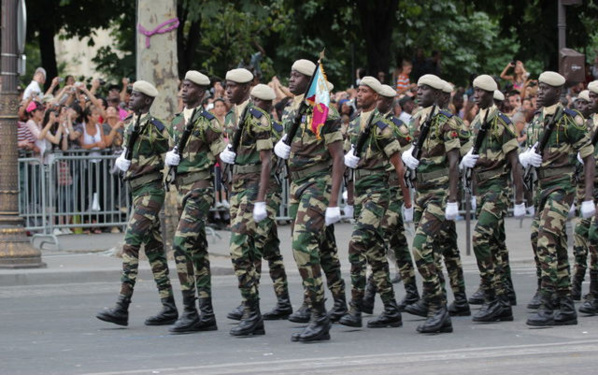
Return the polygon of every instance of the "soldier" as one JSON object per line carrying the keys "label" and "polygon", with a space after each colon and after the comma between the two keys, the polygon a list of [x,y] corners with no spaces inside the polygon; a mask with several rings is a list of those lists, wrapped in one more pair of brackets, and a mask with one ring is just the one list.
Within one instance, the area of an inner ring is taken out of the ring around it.
{"label": "soldier", "polygon": [[265,335],[264,324],[259,305],[259,275],[256,264],[261,261],[261,254],[257,244],[257,228],[268,215],[266,207],[266,193],[271,172],[272,134],[272,124],[268,114],[258,108],[253,106],[249,99],[253,74],[245,68],[229,70],[226,75],[226,94],[229,101],[234,105],[226,120],[226,127],[232,142],[220,155],[220,159],[226,163],[233,166],[230,201],[231,205],[231,237],[230,246],[231,258],[243,300],[244,313],[238,326],[231,329],[230,334],[235,336]]}
{"label": "soldier", "polygon": [[[452,324],[446,305],[446,294],[441,282],[441,270],[436,263],[442,249],[441,242],[449,235],[450,227],[447,222],[455,219],[458,213],[457,191],[458,187],[458,170],[460,142],[459,137],[459,127],[452,114],[442,111],[431,114],[445,84],[435,75],[423,75],[418,81],[418,99],[423,109],[411,125],[411,131],[421,137],[418,142],[422,147],[420,160],[413,156],[414,146],[403,153],[402,160],[409,168],[417,171],[415,210],[414,219],[417,225],[413,246],[414,258],[420,274],[424,280],[424,300],[428,307],[427,320],[416,329],[421,333],[453,332]],[[420,133],[421,128],[429,120],[429,131],[424,138]]]}
{"label": "soldier", "polygon": [[340,319],[341,324],[353,327],[361,327],[362,302],[366,283],[366,265],[370,264],[376,289],[379,293],[384,305],[384,312],[367,323],[368,328],[397,327],[402,326],[402,318],[395,299],[393,287],[390,279],[388,262],[385,254],[384,231],[382,227],[390,199],[387,168],[389,163],[394,167],[393,173],[397,174],[407,210],[412,207],[410,194],[404,180],[405,171],[400,160],[400,145],[393,131],[394,124],[385,118],[377,109],[378,100],[383,89],[379,81],[373,77],[367,76],[360,81],[357,94],[357,104],[362,112],[349,124],[347,140],[345,146],[349,150],[345,157],[345,165],[355,170],[355,181],[348,188],[354,187],[355,207],[354,216],[356,221],[349,246],[349,258],[351,265],[352,297],[348,314]]}
{"label": "soldier", "polygon": [[[546,71],[539,76],[538,105],[544,108],[534,117],[528,139],[532,147],[519,155],[519,159],[524,168],[531,166],[538,168],[537,210],[532,225],[531,242],[541,270],[540,298],[541,304],[536,313],[528,318],[527,324],[533,326],[544,326],[577,324],[577,317],[571,296],[569,267],[565,226],[569,210],[574,198],[574,186],[572,182],[573,168],[572,161],[577,153],[584,162],[585,182],[585,196],[581,206],[581,214],[583,218],[588,218],[595,214],[595,205],[592,198],[595,169],[594,148],[589,142],[588,131],[583,118],[577,111],[564,108],[559,101],[566,78],[555,72]],[[535,143],[550,135],[543,149]],[[558,298],[558,306],[553,305],[553,297]],[[554,314],[555,307],[560,309]],[[553,128],[547,127],[554,124]]]}
{"label": "soldier", "polygon": [[145,321],[145,325],[165,325],[174,323],[178,317],[169,276],[169,271],[160,230],[159,214],[165,198],[165,193],[162,183],[162,173],[163,165],[162,154],[168,150],[168,137],[163,123],[148,112],[158,92],[154,86],[146,81],[140,80],[134,83],[128,107],[136,114],[127,118],[125,122],[125,144],[128,148],[116,160],[115,164],[124,174],[124,180],[128,182],[133,200],[133,207],[125,235],[125,244],[123,248],[123,267],[121,291],[115,307],[98,313],[96,317],[101,320],[124,326],[128,326],[128,309],[134,289],[138,272],[139,252],[141,245],[145,244],[145,253],[150,263],[154,279],[157,285],[163,306],[161,312]]}
{"label": "soldier", "polygon": [[465,170],[467,179],[467,169],[472,169],[476,182],[477,199],[480,203],[476,212],[478,220],[474,230],[473,244],[481,279],[481,288],[484,294],[484,302],[481,309],[474,315],[473,321],[479,322],[500,321],[513,321],[513,316],[508,294],[507,278],[500,273],[508,267],[501,264],[504,257],[500,254],[506,249],[504,221],[512,194],[510,186],[509,169],[512,174],[516,192],[514,213],[516,218],[525,216],[525,205],[523,201],[523,186],[521,172],[518,162],[518,144],[514,127],[508,117],[499,111],[493,101],[494,93],[498,86],[490,75],[480,75],[473,81],[474,99],[480,109],[471,126],[478,130],[475,144],[466,154],[460,164],[460,169]]}
{"label": "soldier", "polygon": [[[210,266],[205,228],[206,219],[214,200],[213,177],[212,169],[220,154],[226,146],[223,140],[222,127],[216,118],[200,106],[211,83],[208,77],[197,71],[187,71],[182,84],[181,94],[185,107],[182,113],[177,114],[173,120],[170,132],[171,146],[177,147],[166,154],[165,162],[176,172],[175,182],[178,192],[178,210],[180,218],[173,242],[175,259],[183,296],[184,312],[170,330],[174,334],[216,330],[217,326],[212,304],[211,279]],[[199,299],[200,317],[195,306],[196,292]],[[188,135],[186,144],[180,141]]]}
{"label": "soldier", "polygon": [[[404,284],[406,295],[398,305],[399,311],[403,311],[409,305],[419,301],[419,296],[415,276],[415,269],[405,234],[404,223],[413,222],[413,206],[407,208],[404,203],[403,194],[410,195],[409,190],[403,192],[393,165],[389,163],[387,171],[389,177],[390,199],[388,207],[382,223],[388,258],[396,263],[400,277]],[[408,126],[402,122],[399,118],[394,116],[392,111],[394,106],[396,91],[388,85],[382,85],[380,96],[377,106],[379,113],[383,115],[384,119],[392,121],[392,130],[402,149],[411,145],[411,139]],[[373,313],[376,289],[372,273],[368,279],[362,306],[362,311],[369,314]],[[403,219],[402,210],[404,210],[405,221]]]}
{"label": "soldier", "polygon": [[[326,313],[321,272],[320,247],[325,240],[325,226],[330,225],[340,220],[340,209],[337,204],[344,168],[343,162],[342,135],[340,129],[340,118],[337,113],[330,112],[322,128],[315,131],[310,127],[313,108],[309,107],[302,111],[305,107],[304,96],[316,67],[310,60],[297,60],[292,67],[289,82],[289,89],[296,97],[283,113],[283,126],[287,134],[276,144],[275,151],[278,157],[287,160],[291,178],[289,212],[293,220],[292,245],[295,259],[303,280],[303,287],[308,290],[311,313],[309,324],[302,333],[295,333],[291,340],[304,342],[330,339],[329,331],[331,326],[330,320]],[[285,143],[289,133],[296,121],[300,122],[296,134],[289,140],[290,146]]]}

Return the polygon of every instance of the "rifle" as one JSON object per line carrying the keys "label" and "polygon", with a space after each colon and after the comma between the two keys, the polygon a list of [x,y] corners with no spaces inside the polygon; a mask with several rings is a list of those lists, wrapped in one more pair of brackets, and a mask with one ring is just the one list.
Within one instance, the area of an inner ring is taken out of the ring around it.
{"label": "rifle", "polygon": [[[244,109],[241,115],[239,124],[237,129],[233,136],[231,145],[232,147],[232,151],[236,153],[241,140],[241,138],[245,123],[249,106],[249,104],[247,104]],[[225,164],[222,170],[222,175],[221,179],[224,187],[228,182],[228,177],[230,169],[230,164],[225,163]]]}
{"label": "rifle", "polygon": [[[356,157],[360,157],[360,155],[366,142],[370,135],[372,127],[374,116],[375,118],[375,113],[373,110],[365,127],[361,132],[354,148],[354,154]],[[353,177],[354,169],[350,169],[346,177],[347,181],[350,181]]]}
{"label": "rifle", "polygon": [[[489,129],[489,125],[487,121],[490,109],[489,107],[484,117],[484,119],[476,138],[474,145],[472,149],[472,154],[475,155],[479,154],[479,150],[486,135]],[[465,174],[465,178],[466,188],[470,196],[472,193],[471,181],[472,175],[472,168],[467,168]]]}
{"label": "rifle", "polygon": [[[538,146],[535,151],[537,155],[542,155],[543,151],[547,144],[554,128],[557,122],[562,118],[564,113],[561,105],[558,109],[553,116],[550,121],[546,126],[545,130]],[[525,188],[532,192],[533,184],[533,173],[536,169],[530,165],[526,169],[523,177]]]}
{"label": "rifle", "polygon": [[[412,154],[415,159],[420,160],[421,156],[423,145],[426,139],[430,129],[432,120],[436,114],[437,106],[435,103],[427,120],[421,125],[420,129],[420,133],[418,139],[413,144],[413,150]],[[412,186],[417,174],[416,170],[410,169],[408,174],[406,174],[408,182],[407,185]]]}
{"label": "rifle", "polygon": [[[575,175],[576,182],[580,182],[582,171],[583,173],[584,164],[580,163],[576,164]],[[590,144],[594,145],[595,147],[598,142],[598,129],[596,129],[590,141]]]}
{"label": "rifle", "polygon": [[[194,126],[194,119],[199,106],[193,110],[193,111],[186,125],[178,144],[174,146],[173,151],[181,157],[184,149],[185,148]],[[169,191],[169,185],[173,183],[176,177],[177,166],[170,166],[168,173],[165,180],[164,186],[166,191]]]}
{"label": "rifle", "polygon": [[133,149],[136,142],[139,136],[140,132],[140,121],[141,115],[138,111],[138,113],[136,113],[137,117],[136,122],[134,126],[128,141],[125,155],[125,159],[129,161],[131,161],[133,156]]}

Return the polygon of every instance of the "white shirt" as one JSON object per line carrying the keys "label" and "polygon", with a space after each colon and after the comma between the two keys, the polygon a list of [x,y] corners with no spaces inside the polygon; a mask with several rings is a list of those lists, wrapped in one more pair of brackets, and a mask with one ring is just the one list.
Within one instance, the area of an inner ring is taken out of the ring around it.
{"label": "white shirt", "polygon": [[30,98],[30,97],[34,97],[34,99],[37,93],[41,96],[41,89],[38,82],[34,80],[32,80],[25,90],[23,96],[23,100],[26,100]]}
{"label": "white shirt", "polygon": [[399,116],[399,119],[404,123],[408,125],[410,124],[412,117],[412,115],[404,111],[403,110]]}

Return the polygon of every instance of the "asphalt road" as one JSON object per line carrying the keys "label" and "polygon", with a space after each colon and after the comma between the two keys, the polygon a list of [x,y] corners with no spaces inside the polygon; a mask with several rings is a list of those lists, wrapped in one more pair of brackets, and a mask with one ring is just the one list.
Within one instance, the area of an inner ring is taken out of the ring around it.
{"label": "asphalt road", "polygon": [[[153,282],[145,277],[139,281],[130,310],[130,322],[128,328],[120,328],[95,319],[95,313],[103,307],[112,305],[118,292],[118,282],[4,287],[0,292],[0,374],[16,375],[51,374],[286,374],[469,374],[537,374],[594,373],[598,351],[598,317],[580,317],[578,326],[531,329],[524,324],[528,313],[525,306],[534,292],[535,277],[530,265],[514,266],[514,280],[519,302],[514,309],[515,321],[491,324],[473,324],[470,317],[453,318],[454,334],[422,335],[414,331],[422,319],[403,313],[404,326],[400,328],[374,329],[365,328],[357,329],[336,325],[332,326],[332,341],[307,344],[290,342],[290,335],[304,327],[287,321],[266,322],[266,335],[249,338],[232,338],[228,332],[235,322],[226,319],[226,313],[238,304],[240,298],[233,275],[213,277],[215,307],[219,331],[186,335],[169,335],[166,327],[145,327],[143,320],[160,308]],[[262,311],[269,310],[275,302],[270,280],[264,279],[262,283]],[[298,275],[290,275],[292,301],[295,308],[299,306],[300,285]],[[468,292],[473,293],[478,281],[477,270],[467,267],[466,274]],[[401,283],[394,289],[400,300],[404,291]],[[381,301],[377,298],[375,313],[382,311]],[[177,291],[176,297],[180,307],[181,298]]]}

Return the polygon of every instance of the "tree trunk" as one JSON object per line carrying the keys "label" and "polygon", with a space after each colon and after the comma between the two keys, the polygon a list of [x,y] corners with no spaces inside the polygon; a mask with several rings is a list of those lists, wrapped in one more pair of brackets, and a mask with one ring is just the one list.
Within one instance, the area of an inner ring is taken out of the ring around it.
{"label": "tree trunk", "polygon": [[46,77],[45,87],[44,92],[51,84],[51,80],[58,75],[54,39],[55,33],[53,27],[47,27],[45,28],[40,28],[38,36],[38,40],[41,57],[41,65],[46,71],[47,76]]}

